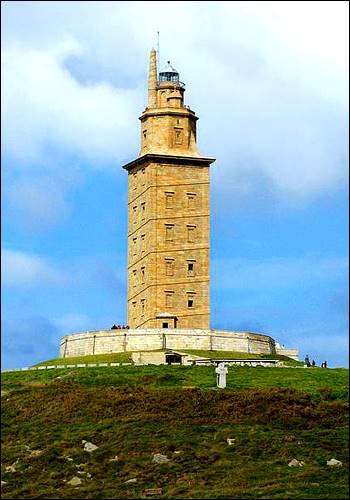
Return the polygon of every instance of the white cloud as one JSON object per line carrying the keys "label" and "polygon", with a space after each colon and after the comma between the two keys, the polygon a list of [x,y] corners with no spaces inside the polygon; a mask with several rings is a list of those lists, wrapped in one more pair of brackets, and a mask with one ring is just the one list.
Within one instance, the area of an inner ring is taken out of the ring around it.
{"label": "white cloud", "polygon": [[79,54],[81,49],[73,39],[54,45],[50,45],[40,50],[19,44],[13,45],[4,50],[2,59],[3,71],[3,118],[4,130],[3,134],[4,152],[17,166],[25,167],[41,165],[50,166],[65,156],[77,157],[93,166],[104,164],[111,165],[128,157],[133,144],[133,137],[131,133],[137,113],[134,92],[130,90],[113,88],[108,82],[83,85],[74,79],[64,66],[64,62],[69,56]]}
{"label": "white cloud", "polygon": [[[263,182],[267,191],[284,203],[303,202],[339,188],[347,180],[348,23],[346,2],[173,2],[170,30],[168,9],[159,9],[159,2],[60,2],[19,4],[13,1],[3,9],[6,19],[4,41],[3,141],[5,157],[10,158],[14,168],[46,168],[61,165],[64,158],[74,158],[88,166],[115,168],[138,153],[139,130],[138,117],[146,103],[147,61],[149,48],[154,45],[157,31],[161,32],[161,61],[171,58],[187,85],[187,101],[200,117],[198,136],[201,153],[217,157],[213,178],[214,187],[226,200],[238,195],[243,199],[254,199],[256,186]],[[20,21],[24,16],[27,20],[25,31]]]}
{"label": "white cloud", "polygon": [[4,286],[21,287],[32,287],[41,286],[47,284],[61,284],[66,282],[67,278],[64,272],[57,269],[44,259],[39,256],[17,251],[6,249],[2,249],[1,256],[1,266],[2,282]]}

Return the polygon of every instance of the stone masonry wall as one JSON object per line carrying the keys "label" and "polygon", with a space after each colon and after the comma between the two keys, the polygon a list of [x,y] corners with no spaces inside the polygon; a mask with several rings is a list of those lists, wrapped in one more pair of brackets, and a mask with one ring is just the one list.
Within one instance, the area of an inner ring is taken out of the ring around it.
{"label": "stone masonry wall", "polygon": [[224,351],[237,351],[242,352],[276,354],[274,339],[268,336],[246,332],[233,332],[218,330],[198,330],[150,329],[129,329],[127,330],[107,330],[82,332],[64,336],[61,340],[60,351],[60,357],[68,357],[130,351],[150,351],[160,349],[172,349],[176,350],[189,349]]}

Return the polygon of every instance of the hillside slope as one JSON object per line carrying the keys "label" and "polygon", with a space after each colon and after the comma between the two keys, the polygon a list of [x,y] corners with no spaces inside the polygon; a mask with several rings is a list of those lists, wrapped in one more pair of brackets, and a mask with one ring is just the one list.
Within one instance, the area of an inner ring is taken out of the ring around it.
{"label": "hillside slope", "polygon": [[[150,366],[130,367],[65,369],[36,372],[16,372],[2,374],[2,423],[2,464],[2,498],[147,498],[147,489],[158,488],[159,498],[348,498],[347,473],[348,466],[347,439],[347,370],[296,369],[290,368],[229,368],[227,390],[215,389],[215,375],[213,367]],[[84,450],[83,439],[99,447],[90,453]],[[332,458],[342,461],[343,467],[330,467],[325,463]],[[168,461],[157,463],[153,461],[154,454],[166,455]],[[287,466],[293,458],[306,464],[297,468]],[[68,483],[75,477],[82,481],[77,487]],[[233,438],[232,446],[226,441]]]}

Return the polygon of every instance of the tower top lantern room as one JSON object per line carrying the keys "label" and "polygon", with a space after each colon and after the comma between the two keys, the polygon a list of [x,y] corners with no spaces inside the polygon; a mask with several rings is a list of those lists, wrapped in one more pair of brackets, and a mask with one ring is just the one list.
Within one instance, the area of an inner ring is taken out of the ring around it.
{"label": "tower top lantern room", "polygon": [[200,157],[196,142],[196,124],[197,118],[195,114],[189,107],[184,105],[185,84],[180,81],[178,71],[168,62],[164,70],[158,74],[156,52],[153,48],[150,54],[148,84],[148,104],[141,116],[141,145],[139,157],[149,154],[158,154],[177,155],[193,157]]}
{"label": "tower top lantern room", "polygon": [[185,88],[185,84],[179,81],[179,75],[178,71],[174,68],[172,66],[169,61],[167,61],[167,65],[163,71],[159,73],[159,76],[158,85],[161,85],[163,81],[164,82],[173,82],[183,88]]}

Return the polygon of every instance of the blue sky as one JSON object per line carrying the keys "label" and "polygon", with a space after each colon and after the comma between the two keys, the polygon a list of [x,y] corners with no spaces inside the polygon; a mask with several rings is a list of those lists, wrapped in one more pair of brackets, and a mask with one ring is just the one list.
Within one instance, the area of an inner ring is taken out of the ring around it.
{"label": "blue sky", "polygon": [[267,333],[286,346],[300,348],[301,359],[307,354],[318,363],[327,360],[330,366],[348,366],[348,2],[171,2],[171,18],[164,2],[4,2],[2,9],[2,367],[19,367],[57,356],[60,337],[66,333],[89,329],[109,328],[114,323],[126,324],[126,266],[127,174],[120,166],[136,157],[139,151],[139,117],[145,106],[149,49],[156,43],[156,31],[160,31],[160,63],[170,59],[186,85],[186,101],[198,116],[198,145],[203,155],[217,158],[211,169],[211,327],[249,330]]}

